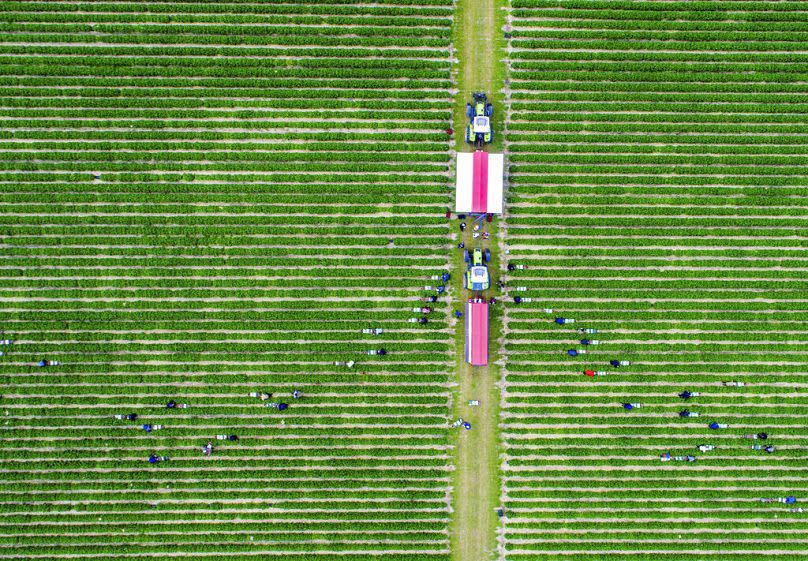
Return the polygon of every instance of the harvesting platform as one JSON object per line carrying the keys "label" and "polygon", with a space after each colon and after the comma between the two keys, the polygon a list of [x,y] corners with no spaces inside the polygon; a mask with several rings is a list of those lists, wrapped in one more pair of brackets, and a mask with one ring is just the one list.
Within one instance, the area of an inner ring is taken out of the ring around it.
{"label": "harvesting platform", "polygon": [[489,306],[485,299],[479,298],[469,299],[466,308],[465,351],[465,358],[467,362],[474,366],[486,366],[488,362],[489,312]]}
{"label": "harvesting platform", "polygon": [[458,153],[457,158],[456,199],[456,213],[478,213],[499,214],[503,213],[503,192],[504,158],[503,154],[490,154],[481,150],[470,153]]}

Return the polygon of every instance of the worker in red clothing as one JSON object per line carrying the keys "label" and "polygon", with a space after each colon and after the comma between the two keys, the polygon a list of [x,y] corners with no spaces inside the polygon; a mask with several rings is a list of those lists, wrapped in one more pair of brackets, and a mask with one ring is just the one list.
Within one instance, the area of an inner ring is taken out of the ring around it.
{"label": "worker in red clothing", "polygon": [[595,371],[593,370],[585,370],[584,373],[586,376],[593,377],[595,376]]}
{"label": "worker in red clothing", "polygon": [[453,135],[454,132],[452,128],[450,127],[445,130],[446,134],[450,136]]}

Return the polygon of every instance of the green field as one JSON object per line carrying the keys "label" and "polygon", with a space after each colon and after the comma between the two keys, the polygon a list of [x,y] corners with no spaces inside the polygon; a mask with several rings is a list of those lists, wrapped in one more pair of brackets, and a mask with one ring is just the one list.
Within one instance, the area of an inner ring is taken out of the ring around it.
{"label": "green field", "polygon": [[[437,303],[429,325],[407,323],[429,277],[448,268],[447,184],[449,153],[451,2],[430,0],[356,5],[347,2],[177,3],[2,3],[0,164],[2,168],[0,325],[15,342],[1,362],[4,423],[0,486],[0,557],[14,559],[163,557],[248,559],[279,553],[295,559],[448,559],[449,453],[447,424],[450,368],[446,303]],[[292,406],[282,414],[247,394],[267,390]],[[216,434],[238,434],[239,442],[219,442],[209,459],[201,449]],[[63,365],[49,370],[30,366],[41,358],[59,359]],[[138,412],[138,422],[115,421],[114,414]],[[168,463],[148,465],[151,453],[170,456]],[[188,410],[167,410],[168,400],[192,404]],[[141,423],[163,424],[165,429],[146,434]],[[385,328],[381,336],[362,336],[362,328]],[[367,349],[386,348],[386,357],[366,356]],[[356,360],[352,370],[333,363]]]}
{"label": "green field", "polygon": [[[507,456],[503,465],[509,517],[500,538],[511,560],[804,559],[807,555],[805,514],[791,513],[784,504],[762,504],[758,498],[805,494],[808,334],[806,195],[806,56],[802,47],[808,28],[806,4],[779,2],[587,2],[512,0],[508,145],[511,168],[506,239],[512,260],[530,267],[513,273],[510,286],[524,286],[533,302],[508,307],[507,373],[508,394],[502,422]],[[754,451],[744,434],[766,431],[776,452]],[[564,356],[584,336],[602,341],[585,356]],[[696,455],[696,462],[660,462],[660,453]],[[632,366],[615,370],[607,364],[612,359],[631,360]],[[610,372],[593,380],[579,373],[588,368]],[[676,395],[686,389],[703,393],[685,403]],[[558,315],[576,319],[573,327],[552,323]],[[575,333],[578,326],[601,330],[591,337]],[[725,380],[745,381],[746,388],[723,387]],[[625,411],[621,402],[642,403],[642,409]],[[700,414],[699,418],[679,418],[684,408]],[[728,423],[727,430],[709,430],[711,422]],[[699,453],[697,445],[715,444],[715,450]]]}
{"label": "green field", "polygon": [[[308,561],[607,561],[808,559],[808,514],[790,511],[808,501],[805,444],[808,434],[808,250],[808,81],[808,12],[805,2],[546,0],[449,0],[230,0],[197,2],[0,2],[0,339],[12,339],[0,361],[0,558],[13,560],[250,559],[279,556]],[[454,310],[467,298],[459,280],[458,229],[443,213],[454,202],[453,160],[466,97],[481,88],[495,99],[496,146],[508,160],[506,215],[491,228],[496,258],[528,268],[502,274],[509,288],[497,309],[490,370],[465,368]],[[438,273],[456,275],[424,325],[410,322]],[[581,348],[577,327],[598,329],[599,344],[573,359],[563,351]],[[763,431],[776,452],[756,451],[743,435]],[[262,390],[291,406],[280,412],[248,394]],[[447,425],[460,414],[474,420],[474,433],[454,432]],[[759,498],[798,496],[797,505],[762,503]],[[660,462],[663,453],[697,456],[693,462]],[[480,394],[489,400],[472,413],[462,404]],[[676,394],[686,389],[702,394],[684,403]],[[166,409],[168,400],[191,404],[188,409]],[[60,366],[37,368],[40,359],[59,360]],[[506,511],[502,521],[493,515],[492,500]],[[626,368],[610,368],[611,359],[632,361]],[[608,372],[593,379],[581,373],[589,368]],[[215,440],[218,434],[238,434],[237,442]],[[573,326],[552,323],[561,316],[577,320]],[[171,459],[150,465],[150,453]],[[143,423],[165,426],[146,434]],[[684,407],[701,416],[681,419]],[[136,422],[114,418],[137,412]]]}

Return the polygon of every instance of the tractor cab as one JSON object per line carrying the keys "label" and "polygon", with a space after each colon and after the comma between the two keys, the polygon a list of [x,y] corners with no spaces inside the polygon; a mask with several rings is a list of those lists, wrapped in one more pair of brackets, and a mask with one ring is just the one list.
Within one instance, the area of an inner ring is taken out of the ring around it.
{"label": "tractor cab", "polygon": [[468,264],[468,268],[464,277],[464,288],[474,291],[482,291],[487,290],[490,286],[490,279],[489,272],[485,263],[490,262],[490,249],[483,250],[477,248],[472,251],[466,251],[465,260]]}
{"label": "tractor cab", "polygon": [[486,94],[481,92],[473,93],[473,103],[467,103],[466,115],[469,119],[469,123],[466,130],[466,142],[473,143],[479,148],[484,144],[490,143],[493,139],[493,132],[491,126],[490,119],[493,113],[493,108],[492,104],[487,102]]}

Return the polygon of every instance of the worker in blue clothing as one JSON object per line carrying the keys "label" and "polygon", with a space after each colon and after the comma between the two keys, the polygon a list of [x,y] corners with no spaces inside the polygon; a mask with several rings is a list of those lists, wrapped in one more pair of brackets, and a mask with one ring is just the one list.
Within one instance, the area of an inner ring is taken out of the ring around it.
{"label": "worker in blue clothing", "polygon": [[513,299],[515,304],[520,304],[522,302],[522,298],[518,296],[517,296]]}
{"label": "worker in blue clothing", "polygon": [[576,357],[579,353],[581,354],[585,354],[585,351],[581,350],[581,351],[574,349],[570,349],[566,351],[566,355],[567,354],[572,357]]}
{"label": "worker in blue clothing", "polygon": [[457,319],[461,318],[463,314],[462,313],[461,311],[457,310],[455,310],[454,314]]}
{"label": "worker in blue clothing", "polygon": [[699,397],[701,393],[695,392],[691,392],[686,390],[682,392],[677,395],[682,399],[687,400],[691,398],[692,397]]}
{"label": "worker in blue clothing", "polygon": [[568,318],[558,317],[554,319],[554,322],[560,325],[562,325],[574,323],[574,320]]}
{"label": "worker in blue clothing", "polygon": [[797,502],[797,498],[794,496],[785,496],[787,497],[773,498],[764,498],[760,499],[761,502],[768,503],[772,503],[776,502],[786,504],[793,504]]}
{"label": "worker in blue clothing", "polygon": [[626,410],[631,410],[642,407],[641,406],[641,404],[637,403],[622,403],[622,407]]}
{"label": "worker in blue clothing", "polygon": [[709,428],[713,430],[725,429],[728,428],[728,424],[713,422],[709,424]]}

